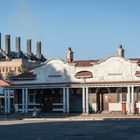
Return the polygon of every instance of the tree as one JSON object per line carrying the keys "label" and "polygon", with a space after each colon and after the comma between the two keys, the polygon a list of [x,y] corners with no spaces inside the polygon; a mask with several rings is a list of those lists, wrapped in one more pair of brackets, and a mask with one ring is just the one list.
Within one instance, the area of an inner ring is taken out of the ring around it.
{"label": "tree", "polygon": [[16,72],[12,70],[7,73],[6,72],[6,77],[7,81],[10,77],[12,77],[16,75]]}
{"label": "tree", "polygon": [[28,70],[26,66],[22,64],[18,69],[19,74],[20,73],[23,73],[27,71]]}

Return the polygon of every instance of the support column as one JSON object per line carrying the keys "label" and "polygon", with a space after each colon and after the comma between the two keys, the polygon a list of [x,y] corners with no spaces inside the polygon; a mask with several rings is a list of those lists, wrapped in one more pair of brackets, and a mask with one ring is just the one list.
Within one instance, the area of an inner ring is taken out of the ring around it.
{"label": "support column", "polygon": [[66,103],[67,103],[66,108],[66,113],[69,113],[69,88],[66,88],[66,95],[67,93],[66,98],[67,96]]}
{"label": "support column", "polygon": [[85,88],[83,86],[82,91],[82,106],[83,112],[85,115],[86,111],[86,107],[85,94]]}
{"label": "support column", "polygon": [[66,113],[66,88],[63,88],[63,113]]}
{"label": "support column", "polygon": [[88,87],[86,87],[85,91],[86,89],[86,114],[89,114],[89,102],[88,91]]}
{"label": "support column", "polygon": [[22,92],[22,113],[25,113],[25,89],[23,87]]}
{"label": "support column", "polygon": [[25,113],[28,113],[28,89],[26,87],[25,92],[25,96],[24,94],[25,98]]}
{"label": "support column", "polygon": [[128,86],[127,89],[127,111],[129,115],[130,113],[131,108],[130,110],[130,103],[131,99],[130,96],[131,98],[130,93],[130,86]]}
{"label": "support column", "polygon": [[7,113],[10,113],[10,90],[7,90]]}
{"label": "support column", "polygon": [[134,114],[134,86],[131,86],[131,113]]}
{"label": "support column", "polygon": [[7,113],[8,112],[7,107],[8,109],[7,102],[7,92],[5,88],[4,91],[4,112]]}

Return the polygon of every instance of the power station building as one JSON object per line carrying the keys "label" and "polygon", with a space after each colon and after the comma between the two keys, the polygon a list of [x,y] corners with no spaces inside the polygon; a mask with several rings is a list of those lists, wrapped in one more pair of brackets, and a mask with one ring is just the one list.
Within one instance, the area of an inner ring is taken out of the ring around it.
{"label": "power station building", "polygon": [[15,51],[12,51],[11,48],[10,35],[5,35],[5,48],[4,50],[1,46],[1,32],[0,34],[0,75],[2,79],[6,79],[8,76],[9,75],[10,77],[10,74],[16,75],[20,73],[22,73],[23,69],[25,69],[27,70],[35,67],[40,65],[42,62],[46,61],[45,57],[41,54],[41,43],[39,40],[36,44],[36,54],[34,55],[32,51],[31,44],[31,39],[28,39],[26,42],[26,52],[24,53],[21,49],[21,39],[20,37],[16,37],[15,41],[15,45],[16,47]]}
{"label": "power station building", "polygon": [[[58,112],[69,113],[77,113],[75,112],[84,113],[110,112],[121,112],[129,114],[132,114],[139,110],[140,106],[140,58],[125,58],[124,54],[124,50],[121,45],[120,45],[115,54],[104,59],[98,60],[73,60],[73,53],[70,47],[67,51],[66,61],[59,59],[60,58],[49,59],[46,61],[39,67],[22,74],[15,76],[10,79],[11,84],[8,89],[14,90],[14,100],[12,105],[8,103],[5,108],[9,106],[13,107],[14,112],[18,112],[27,113],[33,111],[35,107],[36,109],[46,113]],[[11,112],[10,108],[5,111]],[[6,96],[7,99],[10,96]]]}

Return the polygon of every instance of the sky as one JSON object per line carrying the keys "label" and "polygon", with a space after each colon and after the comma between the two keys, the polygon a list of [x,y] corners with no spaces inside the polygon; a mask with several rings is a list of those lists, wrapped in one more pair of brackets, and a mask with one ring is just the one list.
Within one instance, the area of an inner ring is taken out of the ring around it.
{"label": "sky", "polygon": [[20,36],[21,38],[21,49],[26,52],[26,39],[32,39],[32,50],[35,54],[35,46],[37,41],[42,41],[42,53],[47,59],[52,58],[58,57],[65,60],[67,47],[71,47],[74,53],[74,60],[93,59],[104,59],[116,53],[116,50],[121,43],[125,51],[125,58],[135,58],[140,57],[140,0],[0,0],[0,31],[2,35],[2,47],[4,48],[5,35],[10,33],[11,37],[11,50],[15,50],[15,37]]}

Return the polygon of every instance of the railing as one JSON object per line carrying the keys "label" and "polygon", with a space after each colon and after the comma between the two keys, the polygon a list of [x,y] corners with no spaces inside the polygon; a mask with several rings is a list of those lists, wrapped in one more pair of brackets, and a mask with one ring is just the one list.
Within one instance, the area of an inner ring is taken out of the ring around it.
{"label": "railing", "polygon": [[56,112],[58,111],[59,112],[63,111],[62,112],[64,111],[63,107],[63,103],[53,103],[53,111]]}
{"label": "railing", "polygon": [[[63,112],[64,111],[63,107],[63,103],[55,103],[51,104],[53,105],[52,111],[55,112]],[[35,104],[28,104],[28,112],[33,112],[36,107],[36,111],[40,111],[41,109],[41,105],[37,103],[33,103]],[[15,112],[22,112],[22,104],[15,104]]]}
{"label": "railing", "polygon": [[[34,103],[36,104],[28,104],[28,112],[33,112],[35,107],[36,109],[36,111],[40,111],[40,104]],[[15,104],[15,112],[22,112],[22,104]]]}

